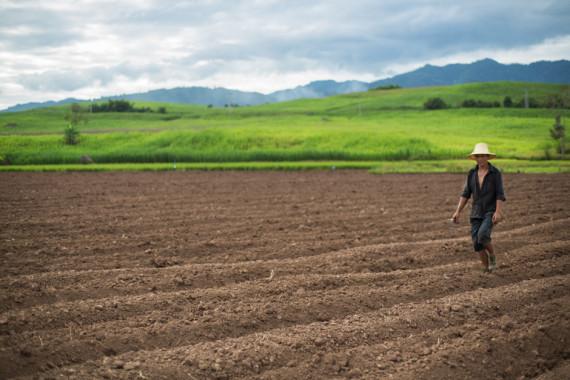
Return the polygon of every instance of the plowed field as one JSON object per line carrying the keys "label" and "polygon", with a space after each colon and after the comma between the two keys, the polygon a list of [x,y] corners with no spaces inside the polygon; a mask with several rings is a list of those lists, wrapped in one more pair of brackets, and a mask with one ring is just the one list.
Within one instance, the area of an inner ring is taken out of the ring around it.
{"label": "plowed field", "polygon": [[495,228],[493,236],[500,268],[491,274],[482,275],[469,239],[469,206],[465,209],[459,226],[449,225],[466,175],[374,175],[360,171],[320,171],[310,172],[19,173],[0,173],[0,378],[153,379],[220,379],[449,378],[564,379],[570,376],[570,175],[505,174],[504,221]]}

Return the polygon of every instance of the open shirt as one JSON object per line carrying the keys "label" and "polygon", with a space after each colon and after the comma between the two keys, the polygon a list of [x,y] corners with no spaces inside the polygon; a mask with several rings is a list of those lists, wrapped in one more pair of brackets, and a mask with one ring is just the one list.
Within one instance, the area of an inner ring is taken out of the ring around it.
{"label": "open shirt", "polygon": [[461,196],[468,199],[473,195],[473,202],[471,214],[470,218],[483,218],[489,213],[494,214],[496,210],[496,204],[497,200],[507,201],[504,194],[501,172],[489,163],[489,170],[484,179],[482,189],[479,185],[478,172],[478,165],[468,171],[467,178]]}

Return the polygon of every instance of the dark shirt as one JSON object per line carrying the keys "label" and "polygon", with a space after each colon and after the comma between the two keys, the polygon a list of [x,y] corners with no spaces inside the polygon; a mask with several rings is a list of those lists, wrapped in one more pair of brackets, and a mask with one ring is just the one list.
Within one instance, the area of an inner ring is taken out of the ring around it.
{"label": "dark shirt", "polygon": [[494,214],[496,210],[496,204],[497,200],[507,201],[504,194],[501,172],[489,163],[490,168],[484,179],[482,189],[479,185],[478,172],[478,165],[469,170],[461,197],[469,199],[473,193],[473,203],[472,207],[471,218],[483,218],[489,213]]}

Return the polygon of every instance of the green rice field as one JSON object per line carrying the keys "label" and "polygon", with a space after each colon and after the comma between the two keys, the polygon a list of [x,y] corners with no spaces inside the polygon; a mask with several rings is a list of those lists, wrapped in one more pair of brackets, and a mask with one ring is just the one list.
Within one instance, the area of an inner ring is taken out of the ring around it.
{"label": "green rice field", "polygon": [[[79,125],[80,134],[76,145],[65,145],[63,131],[67,124],[64,118],[71,106],[59,106],[12,113],[0,113],[0,158],[5,164],[0,166],[0,171],[107,170],[173,170],[175,162],[177,170],[299,170],[311,168],[363,168],[377,172],[459,171],[473,164],[464,158],[477,142],[486,142],[504,163],[505,169],[515,171],[569,171],[565,159],[557,151],[558,143],[550,137],[549,130],[555,121],[552,110],[536,108],[459,108],[458,104],[467,99],[502,102],[506,95],[516,102],[524,98],[525,89],[529,90],[530,96],[539,101],[560,90],[560,85],[511,82],[489,83],[427,88],[383,90],[254,106],[222,108],[188,105],[140,102],[133,102],[136,107],[166,108],[166,113],[90,113],[88,123]],[[423,110],[423,103],[432,97],[441,97],[450,107],[443,110]],[[78,165],[78,158],[88,155],[95,163],[88,165]]]}

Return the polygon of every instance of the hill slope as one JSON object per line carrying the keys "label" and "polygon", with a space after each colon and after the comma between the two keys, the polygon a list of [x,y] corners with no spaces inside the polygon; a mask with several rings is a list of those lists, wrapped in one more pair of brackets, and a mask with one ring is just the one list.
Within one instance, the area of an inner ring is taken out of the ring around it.
{"label": "hill slope", "polygon": [[[507,95],[518,105],[526,92],[538,102],[543,102],[547,95],[559,90],[560,85],[522,82],[494,82],[435,87],[370,91],[312,99],[305,99],[246,107],[237,107],[230,112],[223,108],[192,105],[138,102],[134,105],[156,110],[160,105],[166,112],[102,112],[89,115],[89,122],[81,127],[80,143],[62,146],[62,135],[68,106],[58,106],[14,113],[0,113],[0,152],[13,165],[72,164],[86,154],[97,163],[138,163],[255,162],[344,161],[440,160],[463,158],[481,137],[501,154],[502,159],[559,158],[557,151],[558,143],[548,134],[554,118],[549,110],[537,108],[462,108],[457,106],[467,98],[500,104]],[[431,97],[439,97],[452,108],[435,111],[424,111],[423,104]]]}
{"label": "hill slope", "polygon": [[570,61],[563,60],[552,62],[540,61],[528,65],[518,64],[502,64],[490,59],[486,59],[469,64],[452,64],[441,67],[427,65],[414,71],[371,83],[371,87],[392,84],[396,84],[406,88],[461,84],[481,82],[510,81],[545,83],[570,83]]}
{"label": "hill slope", "polygon": [[[505,65],[490,59],[486,59],[469,64],[452,64],[441,67],[428,65],[408,73],[369,83],[354,81],[337,82],[332,80],[317,81],[291,89],[279,91],[266,95],[254,92],[246,92],[222,88],[186,87],[154,90],[144,93],[127,94],[116,96],[105,97],[98,100],[117,99],[147,101],[184,104],[211,105],[218,107],[222,107],[231,103],[243,106],[278,102],[306,98],[317,98],[340,94],[362,91],[383,85],[396,84],[406,88],[411,88],[442,85],[450,85],[479,82],[512,81],[519,81],[541,83],[570,83],[570,61],[564,60],[552,62],[540,61],[528,65],[518,64]],[[58,102],[30,103],[17,105],[6,109],[0,112],[14,112],[61,104],[67,104],[83,101],[76,99],[66,99]]]}

